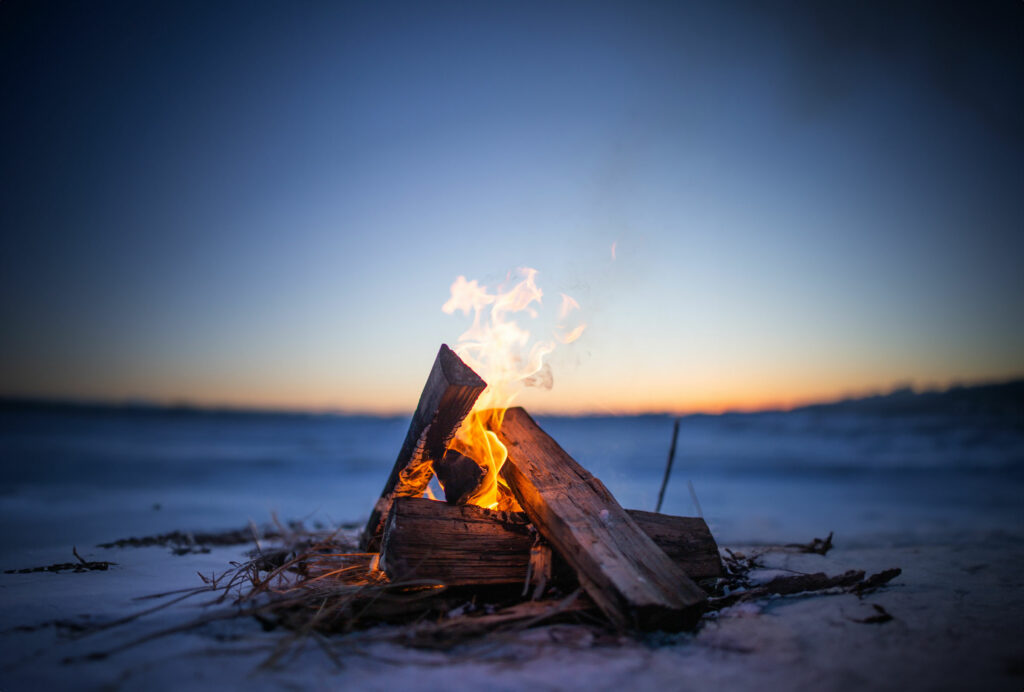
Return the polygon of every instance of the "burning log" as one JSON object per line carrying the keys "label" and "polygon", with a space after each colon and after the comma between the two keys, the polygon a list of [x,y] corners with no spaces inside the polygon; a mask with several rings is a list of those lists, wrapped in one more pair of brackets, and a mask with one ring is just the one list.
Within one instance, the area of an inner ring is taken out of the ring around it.
{"label": "burning log", "polygon": [[[453,506],[441,502],[418,498],[398,498],[393,505],[382,542],[381,566],[394,581],[410,578],[433,580],[452,586],[480,584],[524,584],[529,573],[534,591],[540,590],[558,574],[560,586],[572,586],[564,582],[572,579],[563,565],[560,571],[553,562],[550,546],[536,543],[525,514],[493,511],[474,506]],[[717,577],[723,574],[717,544],[703,519],[662,515],[636,510],[625,511],[648,536],[693,580]]]}
{"label": "burning log", "polygon": [[442,458],[434,462],[434,470],[445,494],[445,500],[450,504],[465,504],[485,478],[486,472],[477,462],[453,449],[448,449]]}
{"label": "burning log", "polygon": [[382,544],[380,566],[392,580],[411,578],[436,580],[449,586],[522,583],[526,575],[531,547],[534,541],[527,518],[523,514],[498,512],[473,505],[450,505],[436,501],[416,498],[396,498],[389,514]]}
{"label": "burning log", "polygon": [[395,497],[417,497],[423,494],[433,474],[432,464],[443,457],[447,446],[461,423],[487,384],[446,345],[442,345],[438,353],[423,390],[406,436],[387,482],[372,512],[361,539],[361,548],[366,551],[376,551],[379,547],[384,521]]}
{"label": "burning log", "polygon": [[617,626],[645,629],[681,629],[694,626],[706,604],[706,595],[640,528],[621,507],[602,483],[579,465],[519,407],[507,411],[498,437],[509,451],[501,475],[538,531],[576,571],[582,586],[606,616]]}

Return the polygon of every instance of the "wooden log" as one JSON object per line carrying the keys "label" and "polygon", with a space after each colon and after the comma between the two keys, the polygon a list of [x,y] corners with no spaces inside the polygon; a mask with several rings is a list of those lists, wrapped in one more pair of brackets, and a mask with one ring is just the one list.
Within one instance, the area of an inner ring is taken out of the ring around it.
{"label": "wooden log", "polygon": [[442,459],[434,461],[434,471],[445,494],[445,500],[450,504],[465,504],[483,480],[486,474],[485,470],[472,459],[453,449],[448,449],[444,454]]}
{"label": "wooden log", "polygon": [[582,586],[606,616],[616,625],[623,628],[679,630],[694,626],[706,606],[706,595],[640,528],[599,480],[584,469],[538,426],[521,407],[507,410],[498,436],[509,452],[500,473],[536,529],[575,570]]}
{"label": "wooden log", "polygon": [[423,579],[435,580],[449,586],[524,583],[534,536],[524,514],[499,512],[472,505],[455,505],[419,498],[396,498],[390,510],[384,535],[379,566],[392,580]]}
{"label": "wooden log", "polygon": [[[574,588],[574,573],[558,560],[552,561],[550,546],[544,541],[535,541],[525,513],[493,511],[474,506],[452,506],[442,502],[420,498],[398,498],[393,505],[383,538],[381,567],[393,581],[414,578],[433,580],[452,586],[467,586],[477,584],[524,584],[528,581],[535,594],[558,577],[558,583],[565,591]],[[654,514],[637,510],[625,510],[642,530],[693,580],[722,576],[722,568],[717,545],[703,519]]]}
{"label": "wooden log", "polygon": [[723,576],[723,568],[717,544],[709,528],[702,517],[681,517],[637,510],[626,510],[628,514],[653,542],[693,580],[712,578]]}
{"label": "wooden log", "polygon": [[374,508],[361,538],[360,547],[365,551],[378,551],[384,522],[395,497],[421,497],[433,474],[432,462],[442,458],[446,448],[462,421],[486,386],[485,382],[446,345],[442,344],[422,392],[406,436],[387,482]]}

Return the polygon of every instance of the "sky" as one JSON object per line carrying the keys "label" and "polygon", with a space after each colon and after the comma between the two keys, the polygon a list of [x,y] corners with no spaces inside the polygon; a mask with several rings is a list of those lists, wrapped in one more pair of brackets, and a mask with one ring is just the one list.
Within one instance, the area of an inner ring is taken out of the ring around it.
{"label": "sky", "polygon": [[547,311],[563,292],[578,300],[587,329],[579,340],[551,354],[554,388],[521,396],[530,409],[554,412],[713,411],[785,406],[910,385],[927,386],[1010,378],[1024,370],[1024,2],[983,3],[447,3],[56,3],[3,1],[0,16],[0,395],[387,413],[410,412],[439,346],[457,341],[469,319],[440,311],[458,275],[494,286],[520,267],[535,268]]}

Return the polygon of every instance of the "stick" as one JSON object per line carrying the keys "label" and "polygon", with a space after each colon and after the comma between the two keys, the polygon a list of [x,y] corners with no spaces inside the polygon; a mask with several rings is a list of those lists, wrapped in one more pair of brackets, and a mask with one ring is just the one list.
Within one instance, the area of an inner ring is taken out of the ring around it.
{"label": "stick", "polygon": [[674,422],[672,438],[668,455],[664,477],[660,488],[655,511],[657,514],[661,511],[664,495],[670,476],[675,454],[680,424],[678,417]]}

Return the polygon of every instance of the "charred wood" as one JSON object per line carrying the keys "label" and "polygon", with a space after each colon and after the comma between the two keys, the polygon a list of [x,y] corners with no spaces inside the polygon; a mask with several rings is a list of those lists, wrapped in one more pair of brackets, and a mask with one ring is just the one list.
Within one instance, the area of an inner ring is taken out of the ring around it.
{"label": "charred wood", "polygon": [[453,505],[464,504],[469,500],[486,476],[484,469],[472,459],[453,449],[448,449],[440,460],[435,461],[434,470],[440,484],[444,490],[446,502]]}
{"label": "charred wood", "polygon": [[[574,574],[552,551],[545,540],[536,541],[526,514],[493,511],[473,506],[451,506],[441,502],[419,498],[402,498],[395,501],[382,544],[382,567],[392,580],[412,577],[438,581],[452,586],[479,583],[528,583],[535,593],[556,580],[563,588],[574,588]],[[713,578],[723,574],[717,544],[703,519],[662,515],[636,510],[625,510],[640,528],[693,580]],[[481,582],[480,559],[486,559],[485,581]],[[484,553],[490,553],[487,558],[478,557]]]}
{"label": "charred wood", "polygon": [[431,580],[450,586],[523,583],[535,535],[531,530],[528,519],[523,514],[498,512],[471,505],[454,505],[418,498],[397,498],[390,511],[382,544],[380,566],[393,581],[413,578]]}
{"label": "charred wood", "polygon": [[446,345],[442,345],[438,353],[423,390],[406,436],[387,482],[372,512],[361,539],[361,549],[372,552],[379,548],[383,525],[395,497],[417,497],[423,494],[433,474],[433,462],[442,458],[448,445],[462,421],[486,386],[485,382]]}

